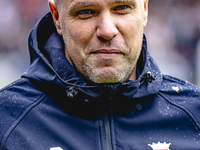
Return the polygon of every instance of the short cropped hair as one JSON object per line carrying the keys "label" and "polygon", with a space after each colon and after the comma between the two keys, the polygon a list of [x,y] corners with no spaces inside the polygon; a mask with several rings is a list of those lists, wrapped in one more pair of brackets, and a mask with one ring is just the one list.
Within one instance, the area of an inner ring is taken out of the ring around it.
{"label": "short cropped hair", "polygon": [[53,0],[55,4],[56,7],[58,7],[58,4],[59,0]]}

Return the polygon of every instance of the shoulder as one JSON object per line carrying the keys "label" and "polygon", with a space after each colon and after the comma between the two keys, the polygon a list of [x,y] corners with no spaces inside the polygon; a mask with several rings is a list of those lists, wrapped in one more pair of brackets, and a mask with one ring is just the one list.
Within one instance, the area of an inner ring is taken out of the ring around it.
{"label": "shoulder", "polygon": [[163,76],[163,81],[161,86],[159,94],[169,103],[180,109],[186,113],[199,127],[200,128],[200,105],[200,88],[186,81],[184,81],[174,77],[166,75]]}
{"label": "shoulder", "polygon": [[38,89],[38,86],[34,86],[36,85],[31,81],[25,78],[20,78],[22,79],[17,80],[12,83],[1,89],[0,90],[0,103],[3,104],[13,104],[13,102],[20,103],[22,100],[24,104],[25,101],[29,101],[31,103],[33,102],[43,94],[43,92],[42,91]]}
{"label": "shoulder", "polygon": [[22,78],[1,89],[0,90],[0,141],[3,142],[3,140],[8,132],[9,130],[9,132],[16,126],[31,109],[45,97],[45,94],[35,87],[29,80]]}
{"label": "shoulder", "polygon": [[[163,75],[163,81],[161,86],[161,90],[162,92],[167,94],[173,98],[174,95],[174,99],[178,98],[178,97],[183,100],[183,99],[195,98],[195,97],[200,100],[200,88],[196,86],[195,85],[190,83],[190,82],[179,79],[168,75]],[[192,99],[194,100],[196,99]]]}

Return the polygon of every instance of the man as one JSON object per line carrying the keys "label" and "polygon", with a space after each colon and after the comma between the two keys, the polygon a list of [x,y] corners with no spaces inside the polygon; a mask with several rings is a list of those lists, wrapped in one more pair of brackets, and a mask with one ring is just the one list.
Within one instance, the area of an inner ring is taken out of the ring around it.
{"label": "man", "polygon": [[200,89],[190,83],[162,74],[155,62],[147,51],[146,39],[143,33],[143,30],[147,23],[148,9],[148,0],[49,0],[51,14],[47,14],[35,27],[32,31],[29,38],[29,46],[31,58],[31,66],[22,76],[22,78],[1,90],[0,95],[0,146],[2,150],[126,150],[139,149],[143,150],[160,149],[196,150],[200,148]]}

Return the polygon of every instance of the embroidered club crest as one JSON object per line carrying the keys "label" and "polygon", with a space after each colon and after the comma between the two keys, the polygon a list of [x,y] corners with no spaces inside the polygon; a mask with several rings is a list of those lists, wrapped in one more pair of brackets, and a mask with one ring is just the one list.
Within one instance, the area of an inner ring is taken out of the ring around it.
{"label": "embroidered club crest", "polygon": [[50,148],[50,150],[64,150],[62,148],[58,147],[53,147],[55,148]]}
{"label": "embroidered club crest", "polygon": [[159,143],[147,144],[154,150],[171,150],[169,148],[171,144],[172,143],[167,144],[166,142],[162,143],[158,142]]}

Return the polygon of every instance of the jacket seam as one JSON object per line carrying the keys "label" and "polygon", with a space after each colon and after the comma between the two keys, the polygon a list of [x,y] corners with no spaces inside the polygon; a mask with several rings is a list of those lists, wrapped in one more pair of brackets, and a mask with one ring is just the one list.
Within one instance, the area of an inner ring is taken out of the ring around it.
{"label": "jacket seam", "polygon": [[185,81],[174,77],[169,75],[164,75],[163,78],[164,80],[175,83],[182,84],[180,85],[185,85],[186,82]]}
{"label": "jacket seam", "polygon": [[158,95],[159,95],[164,98],[167,102],[176,107],[177,107],[185,112],[190,118],[199,131],[200,131],[200,127],[198,126],[199,122],[198,121],[189,109],[188,109],[182,105],[178,104],[174,102],[175,103],[171,102],[174,101],[167,96],[166,97],[168,98],[165,98],[165,96],[159,92]]}
{"label": "jacket seam", "polygon": [[44,94],[42,94],[38,101],[37,99],[37,101],[28,106],[28,108],[23,111],[23,112],[19,117],[11,126],[7,131],[4,136],[4,137],[1,142],[0,149],[3,150],[4,147],[9,137],[17,126],[21,123],[19,122],[22,122],[25,117],[29,114],[29,112],[43,101],[45,100],[48,95]]}
{"label": "jacket seam", "polygon": [[0,89],[0,93],[1,92],[8,89],[17,84],[19,84],[25,81],[26,80],[28,79],[22,78],[21,78],[17,80],[4,87]]}

